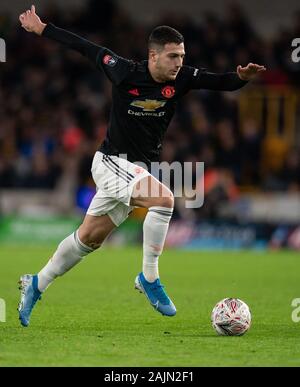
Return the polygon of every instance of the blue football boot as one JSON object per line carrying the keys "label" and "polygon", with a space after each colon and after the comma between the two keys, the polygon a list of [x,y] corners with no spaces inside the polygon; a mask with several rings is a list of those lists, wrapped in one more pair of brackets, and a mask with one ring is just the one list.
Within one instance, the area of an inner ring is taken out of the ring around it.
{"label": "blue football boot", "polygon": [[157,279],[153,282],[148,282],[144,276],[142,272],[135,278],[135,288],[139,290],[140,292],[145,294],[148,299],[150,303],[154,308],[163,315],[168,316],[174,316],[176,313],[176,308],[175,306],[164,290],[164,286],[161,284],[159,279]]}
{"label": "blue football boot", "polygon": [[19,319],[23,327],[27,327],[29,324],[30,317],[33,308],[37,301],[37,300],[41,299],[41,293],[38,288],[38,279],[37,275],[26,274],[26,275],[21,276],[19,283],[21,292],[21,297],[20,302],[18,307],[19,315]]}

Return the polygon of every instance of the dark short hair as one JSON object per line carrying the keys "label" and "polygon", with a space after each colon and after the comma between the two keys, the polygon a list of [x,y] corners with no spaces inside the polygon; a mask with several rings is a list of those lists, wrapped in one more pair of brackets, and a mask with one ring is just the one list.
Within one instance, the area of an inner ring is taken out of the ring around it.
{"label": "dark short hair", "polygon": [[175,29],[171,27],[163,25],[164,26],[159,26],[152,30],[152,31],[149,37],[148,44],[148,48],[157,48],[157,46],[164,47],[165,44],[171,43],[180,44],[184,42],[184,38],[182,34]]}

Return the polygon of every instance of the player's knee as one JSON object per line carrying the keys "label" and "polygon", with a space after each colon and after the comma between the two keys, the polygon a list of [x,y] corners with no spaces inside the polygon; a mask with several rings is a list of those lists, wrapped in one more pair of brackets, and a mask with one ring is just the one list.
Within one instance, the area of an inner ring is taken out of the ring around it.
{"label": "player's knee", "polygon": [[173,208],[174,206],[174,197],[172,192],[170,191],[168,194],[168,195],[161,197],[160,200],[159,206],[169,208]]}
{"label": "player's knee", "polygon": [[81,227],[79,230],[79,237],[81,242],[87,246],[95,250],[101,247],[103,240],[102,234],[100,232],[98,233],[94,231],[96,230],[90,230],[86,228]]}
{"label": "player's knee", "polygon": [[86,237],[82,242],[87,246],[95,250],[101,247],[103,240],[99,239],[101,238],[96,238]]}
{"label": "player's knee", "polygon": [[101,247],[102,243],[102,240],[101,242],[99,241],[87,241],[86,245],[94,250],[95,250]]}

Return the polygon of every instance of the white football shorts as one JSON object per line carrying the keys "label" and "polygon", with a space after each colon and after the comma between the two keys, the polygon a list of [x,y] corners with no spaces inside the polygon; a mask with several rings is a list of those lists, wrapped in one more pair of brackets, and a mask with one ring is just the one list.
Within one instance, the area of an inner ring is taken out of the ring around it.
{"label": "white football shorts", "polygon": [[106,155],[101,152],[97,151],[94,156],[91,170],[94,181],[96,185],[97,192],[93,198],[87,211],[87,214],[94,216],[108,215],[116,226],[119,226],[128,216],[134,207],[130,205],[130,201],[135,184],[140,180],[150,175],[150,173],[145,169],[125,159],[116,156]]}

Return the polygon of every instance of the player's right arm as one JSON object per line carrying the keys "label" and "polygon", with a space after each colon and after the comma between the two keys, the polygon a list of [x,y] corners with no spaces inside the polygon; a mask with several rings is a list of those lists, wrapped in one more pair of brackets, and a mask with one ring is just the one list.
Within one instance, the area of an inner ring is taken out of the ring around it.
{"label": "player's right arm", "polygon": [[28,10],[20,15],[19,19],[23,28],[29,32],[33,32],[37,34],[51,39],[79,52],[83,55],[87,57],[99,67],[102,68],[105,73],[112,82],[118,85],[126,76],[130,70],[132,62],[120,57],[107,48],[100,46],[81,37],[73,33],[57,27],[50,23],[48,24],[43,23],[39,17],[35,12],[35,7],[33,4],[30,10]]}

